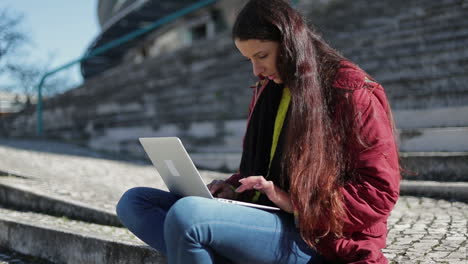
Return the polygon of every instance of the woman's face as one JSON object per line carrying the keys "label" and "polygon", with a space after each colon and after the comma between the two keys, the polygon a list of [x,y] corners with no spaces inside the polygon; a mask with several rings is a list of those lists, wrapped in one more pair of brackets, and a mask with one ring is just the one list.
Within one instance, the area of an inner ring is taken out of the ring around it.
{"label": "woman's face", "polygon": [[255,39],[243,40],[236,39],[235,44],[238,49],[242,55],[251,61],[253,68],[253,72],[255,76],[262,76],[269,79],[274,81],[276,83],[283,83],[279,75],[277,68],[277,61],[279,50],[279,43],[274,41],[267,41]]}

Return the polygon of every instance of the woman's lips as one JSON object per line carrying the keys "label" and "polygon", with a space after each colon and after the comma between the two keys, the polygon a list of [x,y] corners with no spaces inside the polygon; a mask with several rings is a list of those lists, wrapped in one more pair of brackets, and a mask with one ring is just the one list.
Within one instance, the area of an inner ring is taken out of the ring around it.
{"label": "woman's lips", "polygon": [[265,79],[273,80],[277,78],[276,74],[270,75],[265,75],[261,74],[257,76],[262,80]]}

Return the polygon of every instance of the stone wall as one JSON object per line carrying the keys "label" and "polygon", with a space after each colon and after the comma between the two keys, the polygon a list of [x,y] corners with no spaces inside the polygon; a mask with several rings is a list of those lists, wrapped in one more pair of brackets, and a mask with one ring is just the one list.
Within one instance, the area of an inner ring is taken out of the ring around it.
{"label": "stone wall", "polygon": [[[100,76],[88,81],[82,86],[45,102],[44,127],[46,136],[71,140],[97,149],[143,156],[143,152],[138,142],[138,137],[155,136],[180,136],[198,164],[203,167],[235,169],[238,164],[247,113],[247,106],[251,93],[249,87],[254,81],[249,63],[242,60],[227,32],[214,40],[201,42],[173,53],[149,59],[139,64],[127,64],[111,69]],[[394,110],[427,109],[466,105],[468,101],[468,0],[409,1],[321,0],[303,1],[298,6],[335,47],[366,70],[385,86]],[[11,136],[31,135],[35,133],[36,117],[33,110],[29,110],[2,122],[6,132]]]}

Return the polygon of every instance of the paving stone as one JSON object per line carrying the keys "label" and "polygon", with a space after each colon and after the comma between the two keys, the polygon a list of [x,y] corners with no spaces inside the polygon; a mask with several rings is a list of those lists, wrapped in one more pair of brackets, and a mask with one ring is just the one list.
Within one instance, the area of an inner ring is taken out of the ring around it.
{"label": "paving stone", "polygon": [[[464,246],[467,242],[466,228],[468,205],[464,203],[426,198],[410,197],[401,197],[396,206],[389,220],[389,236],[387,249],[383,251],[388,258],[395,263],[453,263],[466,261],[466,255]],[[421,235],[420,231],[427,231]]]}

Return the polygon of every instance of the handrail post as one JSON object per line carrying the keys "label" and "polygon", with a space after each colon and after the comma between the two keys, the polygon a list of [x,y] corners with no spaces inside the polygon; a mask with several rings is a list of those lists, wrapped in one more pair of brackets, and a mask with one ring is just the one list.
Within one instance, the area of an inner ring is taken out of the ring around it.
{"label": "handrail post", "polygon": [[48,75],[48,73],[47,73],[43,75],[37,88],[38,90],[38,95],[36,107],[37,111],[37,123],[36,132],[38,137],[42,137],[43,135],[43,124],[42,105],[42,87]]}

